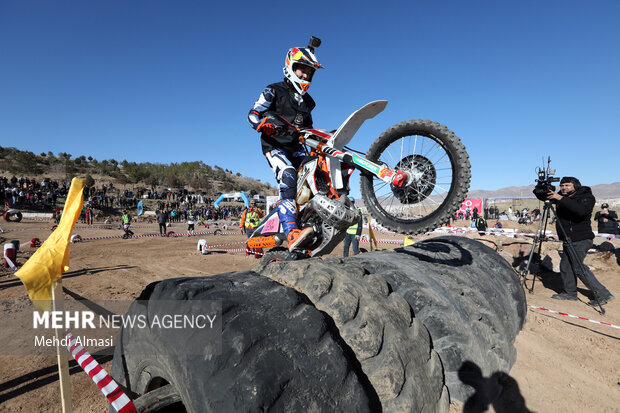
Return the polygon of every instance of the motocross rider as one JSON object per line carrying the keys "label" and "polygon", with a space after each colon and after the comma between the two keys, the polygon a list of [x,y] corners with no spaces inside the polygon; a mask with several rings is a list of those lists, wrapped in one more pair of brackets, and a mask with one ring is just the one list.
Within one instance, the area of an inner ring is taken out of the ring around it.
{"label": "motocross rider", "polygon": [[247,117],[253,129],[261,133],[262,151],[274,173],[278,183],[280,198],[278,206],[278,214],[288,241],[288,247],[290,251],[301,245],[313,235],[314,231],[311,226],[302,230],[298,228],[296,221],[297,209],[295,200],[297,192],[297,170],[306,154],[298,139],[283,132],[273,119],[265,116],[267,112],[279,115],[298,128],[312,128],[311,112],[316,104],[308,92],[315,70],[322,67],[316,58],[312,47],[294,47],[287,52],[283,71],[285,76],[284,81],[268,85],[260,95]]}

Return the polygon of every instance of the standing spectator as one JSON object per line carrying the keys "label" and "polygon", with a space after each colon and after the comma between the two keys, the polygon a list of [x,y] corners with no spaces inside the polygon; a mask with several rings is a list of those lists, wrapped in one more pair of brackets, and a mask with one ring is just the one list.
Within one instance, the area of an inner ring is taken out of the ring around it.
{"label": "standing spectator", "polygon": [[167,213],[163,211],[158,209],[156,212],[156,218],[157,222],[158,222],[160,235],[165,235],[166,233],[166,229]]}
{"label": "standing spectator", "polygon": [[187,228],[188,233],[192,234],[194,233],[195,221],[194,217],[192,213],[189,213],[187,217],[188,230]]}
{"label": "standing spectator", "polygon": [[[362,213],[361,209],[358,209],[359,213],[357,219],[357,223],[351,226],[347,229],[343,244],[344,249],[343,252],[343,257],[349,257],[349,246],[352,245],[353,255],[357,255],[360,253],[359,246],[359,242],[363,226],[363,222]],[[355,200],[353,197],[349,197],[350,202],[352,207],[355,208]]]}
{"label": "standing spectator", "polygon": [[93,223],[93,213],[91,208],[89,207],[88,207],[85,212],[85,216],[86,224],[88,225],[92,225]]}
{"label": "standing spectator", "polygon": [[478,216],[475,220],[475,225],[479,232],[479,235],[484,235],[484,233],[487,229],[487,222],[484,218],[483,216]]}
{"label": "standing spectator", "polygon": [[248,208],[244,209],[241,218],[240,223],[240,227],[242,231],[244,231],[248,238],[250,237],[255,230],[260,224],[260,220],[263,216],[262,210],[256,207],[256,202],[253,200],[251,200]]}
{"label": "standing spectator", "polygon": [[613,234],[618,235],[618,217],[615,211],[609,210],[609,206],[606,202],[601,205],[602,210],[596,212],[594,219],[598,224],[598,233]]}

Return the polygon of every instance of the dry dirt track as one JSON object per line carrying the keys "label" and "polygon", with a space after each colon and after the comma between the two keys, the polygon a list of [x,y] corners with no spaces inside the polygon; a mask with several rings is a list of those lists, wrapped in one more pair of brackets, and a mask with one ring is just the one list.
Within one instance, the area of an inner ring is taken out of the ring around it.
{"label": "dry dirt track", "polygon": [[[620,330],[538,310],[530,310],[527,321],[515,344],[518,352],[517,361],[506,381],[511,392],[493,406],[489,406],[489,411],[586,412],[620,412]],[[93,300],[133,299],[150,282],[171,277],[207,275],[249,269],[257,265],[257,260],[242,253],[214,253],[204,256],[196,251],[197,238],[206,238],[211,245],[238,243],[222,248],[238,248],[244,239],[242,235],[210,236],[167,238],[110,239],[71,244],[71,268],[63,280],[67,301],[79,296]],[[0,412],[52,412],[61,411],[55,369],[55,357],[0,356]],[[528,304],[544,307],[620,326],[620,298],[606,305],[607,315],[603,316],[581,302],[559,302],[551,299],[560,277],[546,272],[544,284],[538,280],[533,294],[528,296]],[[75,412],[107,412],[107,402],[98,389],[78,367],[73,367],[71,377],[73,388],[73,404]],[[592,254],[595,275],[616,295],[620,297],[620,268],[613,253]],[[0,223],[7,232],[1,235],[9,240],[18,239],[23,242],[37,236],[43,240],[49,235],[49,224],[42,222]],[[19,281],[3,269],[0,276],[0,300],[27,300],[25,290]],[[119,235],[118,229],[92,228],[73,231],[83,237]],[[517,240],[506,238],[502,244],[512,253],[529,248]],[[151,228],[136,228],[136,234],[156,232],[156,225],[152,223]],[[101,360],[108,371],[111,365],[110,356]],[[450,411],[463,411],[464,405],[453,404]],[[174,231],[183,232],[185,224],[175,224]],[[18,262],[23,264],[26,253],[19,253]],[[381,244],[381,248],[392,248],[397,245]],[[381,234],[379,238],[399,238]],[[483,237],[496,242],[497,237]],[[342,256],[340,249],[332,255]],[[13,332],[2,331],[3,336]]]}

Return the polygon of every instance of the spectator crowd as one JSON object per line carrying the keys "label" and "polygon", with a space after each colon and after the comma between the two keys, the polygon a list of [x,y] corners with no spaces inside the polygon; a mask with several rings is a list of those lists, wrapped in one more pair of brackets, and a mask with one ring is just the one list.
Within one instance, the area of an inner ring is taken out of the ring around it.
{"label": "spectator crowd", "polygon": [[[85,186],[83,190],[84,194],[84,204],[79,221],[83,223],[92,224],[96,218],[105,215],[115,215],[125,209],[129,210],[137,208],[140,199],[157,199],[157,209],[166,215],[168,222],[179,222],[193,219],[198,221],[209,220],[236,219],[240,217],[243,211],[244,206],[226,206],[214,207],[213,201],[202,195],[189,192],[185,189],[167,190],[158,191],[141,188],[134,190],[116,188],[113,183],[97,186]],[[37,180],[33,178],[0,176],[0,204],[7,208],[25,209],[44,212],[52,212],[57,222],[60,217],[62,203],[58,206],[58,198],[65,198],[69,190],[71,181],[61,182],[47,178]]]}
{"label": "spectator crowd", "polygon": [[0,179],[0,203],[9,208],[26,208],[34,210],[52,210],[56,205],[57,199],[66,195],[69,186],[46,178],[39,182],[34,179],[31,179],[22,177],[18,178],[14,176],[10,178],[3,176]]}

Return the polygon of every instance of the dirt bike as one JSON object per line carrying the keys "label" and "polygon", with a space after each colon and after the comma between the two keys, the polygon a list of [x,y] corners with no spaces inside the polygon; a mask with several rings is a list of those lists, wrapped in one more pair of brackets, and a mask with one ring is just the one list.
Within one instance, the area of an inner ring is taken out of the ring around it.
{"label": "dirt bike", "polygon": [[427,120],[410,120],[394,125],[381,134],[364,154],[346,147],[365,120],[373,118],[386,107],[387,101],[382,100],[369,103],[355,112],[333,133],[320,129],[299,129],[280,116],[267,113],[270,122],[276,126],[276,133],[294,135],[307,149],[308,155],[298,169],[297,192],[297,222],[299,229],[312,226],[314,230],[313,238],[304,244],[304,249],[290,253],[281,246],[286,239],[279,221],[276,206],[262,221],[247,242],[247,249],[273,248],[265,253],[264,259],[292,259],[329,254],[344,238],[347,228],[357,222],[358,210],[350,205],[348,198],[350,177],[356,169],[360,171],[361,191],[364,206],[380,226],[404,234],[415,234],[430,231],[447,222],[460,207],[468,191],[471,174],[468,154],[460,139],[444,125]]}

